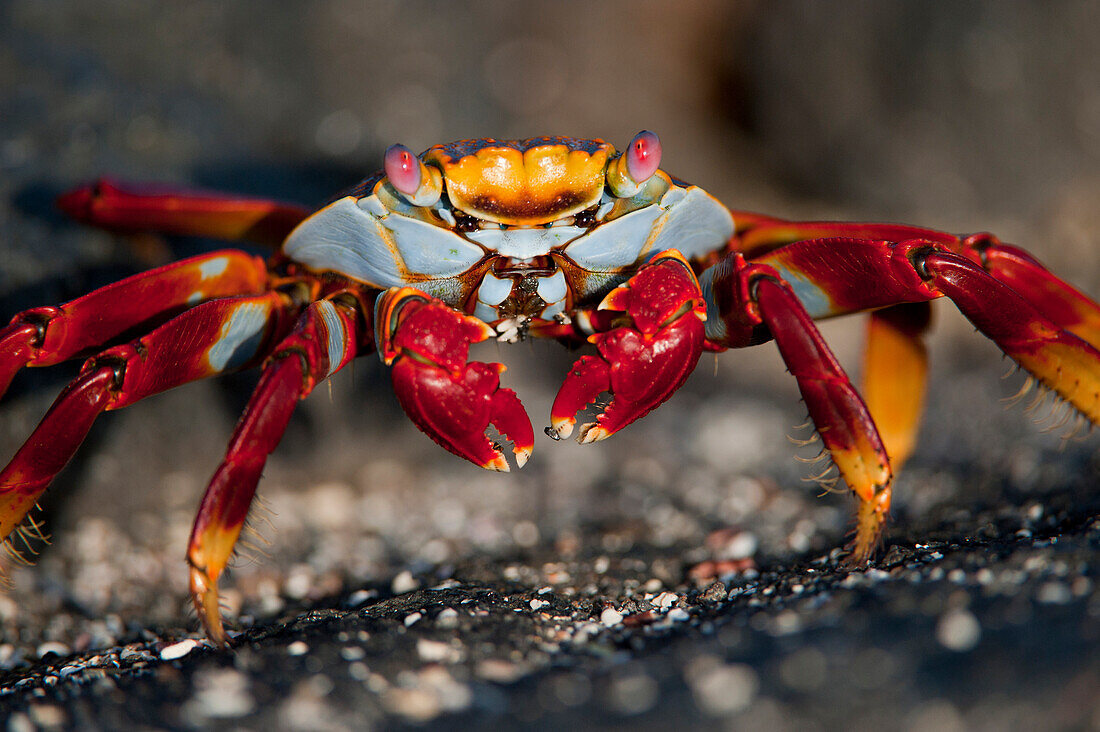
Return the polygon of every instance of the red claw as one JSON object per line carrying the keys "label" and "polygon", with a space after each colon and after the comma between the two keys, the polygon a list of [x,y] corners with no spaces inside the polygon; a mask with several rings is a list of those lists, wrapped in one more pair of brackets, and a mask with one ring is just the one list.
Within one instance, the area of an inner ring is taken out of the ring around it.
{"label": "red claw", "polygon": [[589,337],[596,346],[600,356],[584,356],[576,362],[558,393],[551,411],[550,436],[559,439],[571,435],[575,422],[575,414],[605,392],[610,392],[613,398],[596,421],[581,427],[577,439],[581,444],[605,439],[658,406],[680,387],[697,364],[704,344],[705,305],[698,283],[689,265],[678,251],[670,250],[657,256],[623,286],[612,291],[599,306],[601,310],[623,311],[632,323]]}
{"label": "red claw", "polygon": [[383,339],[379,347],[383,360],[393,366],[392,379],[396,394],[404,410],[419,428],[444,448],[484,468],[505,472],[510,470],[503,452],[485,436],[490,424],[512,443],[518,467],[523,467],[532,452],[534,439],[530,421],[519,399],[512,390],[499,388],[499,376],[506,368],[501,364],[467,363],[469,345],[494,335],[494,331],[478,319],[464,315],[415,289],[403,288],[386,293],[378,311],[378,321]]}

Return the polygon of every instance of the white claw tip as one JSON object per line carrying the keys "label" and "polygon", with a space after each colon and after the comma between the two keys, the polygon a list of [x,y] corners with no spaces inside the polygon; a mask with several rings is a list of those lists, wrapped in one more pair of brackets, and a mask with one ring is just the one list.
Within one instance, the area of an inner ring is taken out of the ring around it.
{"label": "white claw tip", "polygon": [[510,467],[506,459],[502,454],[498,453],[496,457],[484,466],[487,469],[499,472],[507,473],[510,472]]}
{"label": "white claw tip", "polygon": [[574,421],[569,419],[552,421],[552,425],[546,429],[546,434],[556,441],[567,438],[572,434],[574,426]]}
{"label": "white claw tip", "polygon": [[517,468],[523,468],[528,461],[531,455],[531,451],[526,449],[522,450],[516,450],[515,453]]}
{"label": "white claw tip", "polygon": [[588,444],[606,439],[611,434],[604,428],[596,423],[589,423],[581,427],[577,437],[577,442],[581,444]]}

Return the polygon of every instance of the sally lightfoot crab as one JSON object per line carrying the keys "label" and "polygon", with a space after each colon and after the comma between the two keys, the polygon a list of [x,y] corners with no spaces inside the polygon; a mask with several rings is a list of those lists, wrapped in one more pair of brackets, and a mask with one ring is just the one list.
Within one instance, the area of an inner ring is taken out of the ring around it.
{"label": "sally lightfoot crab", "polygon": [[[921,339],[929,321],[929,301],[945,295],[1012,359],[1095,424],[1100,418],[1100,307],[1020,251],[987,234],[961,236],[894,224],[797,222],[727,209],[704,191],[660,170],[661,145],[654,134],[642,131],[621,154],[604,141],[544,136],[520,141],[468,140],[433,147],[418,156],[399,144],[387,150],[383,169],[314,214],[291,205],[224,194],[120,187],[104,182],[65,194],[59,205],[75,219],[118,231],[144,230],[273,244],[276,252],[266,261],[235,249],[212,252],[130,277],[60,306],[20,312],[0,334],[0,392],[19,369],[90,356],[0,476],[0,536],[10,536],[81,443],[97,416],[177,385],[221,373],[260,365],[263,374],[201,502],[187,551],[193,601],[211,639],[226,641],[218,609],[218,582],[246,519],[266,458],[277,446],[297,401],[354,358],[376,351],[390,369],[398,401],[417,426],[445,449],[487,469],[507,471],[509,459],[485,433],[491,425],[508,442],[520,467],[533,451],[534,431],[517,395],[499,384],[504,365],[467,361],[470,343],[541,337],[596,349],[575,361],[552,406],[548,436],[590,442],[605,439],[666,401],[694,369],[702,353],[775,341],[829,455],[858,502],[850,562],[865,563],[879,543],[890,507],[892,476],[912,449],[924,388],[926,361]],[[870,310],[862,398],[819,334],[813,320]],[[596,421],[576,427],[577,413],[605,394],[611,396]]]}

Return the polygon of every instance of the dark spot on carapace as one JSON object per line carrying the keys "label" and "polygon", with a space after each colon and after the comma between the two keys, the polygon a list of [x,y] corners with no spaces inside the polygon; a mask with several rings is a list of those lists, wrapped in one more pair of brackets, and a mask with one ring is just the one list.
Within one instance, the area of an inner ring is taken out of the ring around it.
{"label": "dark spot on carapace", "polygon": [[501,218],[544,219],[550,221],[558,215],[575,207],[587,199],[586,192],[570,191],[562,191],[552,197],[536,200],[528,198],[513,200],[502,200],[494,196],[484,195],[475,196],[468,201],[468,205],[474,209]]}
{"label": "dark spot on carapace", "polygon": [[469,232],[478,230],[480,227],[480,222],[478,218],[456,209],[452,212],[455,219],[455,229],[461,232]]}
{"label": "dark spot on carapace", "polygon": [[597,223],[596,216],[599,207],[596,205],[583,210],[575,215],[574,220],[574,225],[583,228],[589,228],[593,226]]}

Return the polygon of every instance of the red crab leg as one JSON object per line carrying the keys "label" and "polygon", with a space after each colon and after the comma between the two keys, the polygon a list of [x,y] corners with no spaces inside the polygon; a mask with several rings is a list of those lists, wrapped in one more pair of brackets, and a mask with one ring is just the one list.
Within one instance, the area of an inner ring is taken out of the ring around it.
{"label": "red crab leg", "polygon": [[983,233],[970,236],[963,240],[963,254],[980,264],[995,278],[1007,284],[1026,298],[1046,317],[1096,347],[1100,347],[1100,305],[1054,275],[1029,254],[1018,248],[1003,244],[991,234]]}
{"label": "red crab leg", "polygon": [[931,309],[928,302],[898,304],[872,312],[869,317],[866,348],[863,363],[862,394],[872,415],[895,471],[900,469],[914,448],[926,389],[928,364],[927,351],[922,339],[931,322]]}
{"label": "red crab leg", "polygon": [[1045,317],[1077,335],[1096,347],[1100,347],[1100,305],[1051,273],[1030,254],[1013,246],[1003,244],[992,234],[980,233],[962,237],[934,230],[903,225],[850,222],[795,222],[772,219],[745,212],[735,212],[734,217],[738,224],[738,232],[730,246],[754,259],[782,245],[806,240],[838,238],[898,242],[918,239],[941,245],[978,263],[993,276],[1009,285],[1029,300]]}
{"label": "red crab leg", "polygon": [[102,228],[117,231],[151,231],[178,235],[207,237],[231,241],[248,240],[275,246],[281,243],[295,226],[311,213],[306,209],[296,205],[223,193],[188,190],[168,187],[144,186],[123,188],[105,179],[77,189],[60,196],[58,206],[76,220]]}
{"label": "red crab leg", "polygon": [[513,390],[499,388],[499,376],[506,368],[498,363],[467,362],[469,345],[496,335],[488,325],[473,317],[467,316],[414,288],[392,288],[381,295],[376,305],[376,336],[381,359],[393,367],[392,378],[396,396],[409,417],[422,431],[447,450],[484,468],[507,472],[509,465],[502,451],[486,437],[485,431],[491,425],[512,443],[517,465],[522,467],[530,456],[534,440],[531,422]]}
{"label": "red crab leg", "polygon": [[272,292],[261,295],[209,301],[187,311],[134,342],[105,350],[85,363],[79,376],[66,387],[33,433],[0,474],[0,536],[6,537],[20,522],[59,471],[66,465],[101,412],[126,406],[145,397],[191,381],[249,365],[265,353],[265,345],[289,327],[287,316],[296,309],[283,294]]}
{"label": "red crab leg", "polygon": [[[551,410],[551,426],[546,433],[557,439],[569,436],[575,424],[577,412],[598,398],[601,393],[610,392],[612,398],[595,422],[580,427],[577,438],[581,444],[605,439],[666,401],[695,368],[704,346],[705,305],[699,284],[688,263],[677,250],[669,250],[659,254],[637,272],[626,284],[612,291],[599,306],[599,311],[617,311],[615,320],[605,321],[612,328],[592,335],[588,340],[596,345],[600,356],[584,356],[577,360],[558,393]],[[576,319],[585,315],[583,311],[575,314]],[[599,318],[591,318],[589,323],[597,323]]]}
{"label": "red crab leg", "polygon": [[961,247],[961,240],[957,236],[927,228],[898,224],[822,221],[788,221],[764,217],[744,212],[732,212],[739,231],[730,245],[733,250],[742,252],[748,259],[755,259],[765,253],[785,244],[816,239],[842,238],[898,241],[920,239],[942,244],[952,248]]}
{"label": "red crab leg", "polygon": [[44,366],[58,363],[102,345],[143,326],[147,329],[202,301],[225,296],[263,293],[268,273],[262,259],[232,249],[194,257],[141,273],[99,289],[63,305],[36,308],[17,314],[8,326],[0,330],[0,396],[4,393],[15,373],[24,366]]}
{"label": "red crab leg", "polygon": [[[723,345],[744,345],[759,341],[768,334],[774,337],[787,368],[796,380],[810,415],[825,446],[845,481],[859,501],[856,532],[849,561],[859,564],[868,558],[879,542],[890,506],[892,475],[889,459],[870,412],[820,334],[792,286],[772,267],[755,263],[747,264],[739,254],[724,262],[719,273],[707,276],[720,309],[725,327]],[[761,335],[759,326],[765,326],[768,332]]]}
{"label": "red crab leg", "polygon": [[294,331],[277,346],[267,362],[260,380],[230,441],[225,457],[215,473],[203,497],[193,528],[187,554],[193,604],[209,636],[217,643],[227,642],[219,611],[217,582],[231,555],[245,521],[267,458],[280,442],[296,403],[307,396],[317,384],[341,368],[358,354],[364,328],[361,305],[351,305],[340,295],[312,304],[300,318]]}
{"label": "red crab leg", "polygon": [[917,270],[930,288],[949,297],[970,321],[1022,367],[1073,405],[1094,424],[1100,423],[1100,351],[1047,317],[1042,310],[1011,287],[990,275],[972,261],[953,253],[914,248],[908,252]]}
{"label": "red crab leg", "polygon": [[789,281],[814,318],[948,296],[974,325],[1029,372],[1072,404],[1094,423],[1100,420],[1100,352],[1052,318],[1024,295],[989,273],[969,257],[948,250],[944,246],[921,239],[897,242],[850,239],[826,239],[789,244],[758,259],[775,267]]}

